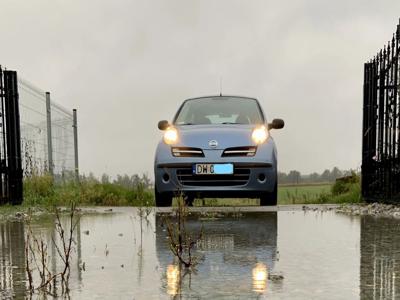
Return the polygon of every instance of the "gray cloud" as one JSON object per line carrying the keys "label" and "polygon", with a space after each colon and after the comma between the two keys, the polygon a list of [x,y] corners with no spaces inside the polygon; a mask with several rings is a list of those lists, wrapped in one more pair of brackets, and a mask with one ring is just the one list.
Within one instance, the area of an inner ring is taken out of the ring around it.
{"label": "gray cloud", "polygon": [[3,0],[0,13],[0,31],[2,42],[0,49],[0,62],[10,68],[18,70],[20,75],[44,89],[51,91],[55,100],[62,105],[79,109],[79,123],[81,168],[83,172],[131,173],[152,172],[153,155],[156,144],[161,136],[156,127],[158,119],[171,118],[182,101],[189,97],[219,93],[219,77],[223,76],[223,93],[253,96],[259,98],[269,119],[282,116],[287,124],[286,129],[273,133],[279,148],[281,170],[298,169],[305,173],[338,166],[342,168],[360,167],[361,157],[362,82],[364,61],[376,53],[391,36],[398,21],[399,2],[392,0],[386,2],[305,0],[291,1],[148,1],[65,1],[57,0],[25,1]]}

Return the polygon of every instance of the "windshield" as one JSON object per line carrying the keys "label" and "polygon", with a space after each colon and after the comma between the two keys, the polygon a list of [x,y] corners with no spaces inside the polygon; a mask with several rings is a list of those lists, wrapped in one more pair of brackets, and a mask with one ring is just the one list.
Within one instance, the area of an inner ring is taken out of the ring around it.
{"label": "windshield", "polygon": [[229,97],[219,96],[221,97],[200,98],[187,100],[178,112],[174,122],[177,125],[188,125],[211,124],[263,124],[264,120],[258,103],[255,99],[235,97]]}

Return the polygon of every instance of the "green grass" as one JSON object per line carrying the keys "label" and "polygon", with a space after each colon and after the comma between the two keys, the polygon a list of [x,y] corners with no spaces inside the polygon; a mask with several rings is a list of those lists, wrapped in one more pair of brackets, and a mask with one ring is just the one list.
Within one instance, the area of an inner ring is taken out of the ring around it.
{"label": "green grass", "polygon": [[354,173],[350,176],[344,177],[345,178],[338,179],[332,187],[330,193],[324,193],[320,195],[319,199],[318,199],[320,203],[359,203],[363,202],[361,194],[361,190],[360,177]]}
{"label": "green grass", "polygon": [[[278,188],[278,204],[297,204],[314,203],[318,203],[318,199],[322,193],[327,193],[331,190],[332,184],[312,184],[310,185],[302,185],[280,186]],[[239,198],[229,198],[225,199],[215,198],[207,198],[203,200],[201,199],[196,199],[193,206],[259,206],[259,199]],[[173,201],[173,206],[175,203]]]}
{"label": "green grass", "polygon": [[50,206],[59,205],[63,206],[68,205],[73,201],[82,206],[90,206],[94,205],[105,206],[154,206],[154,200],[153,192],[145,188],[142,184],[138,184],[135,188],[128,188],[121,185],[110,183],[101,183],[97,181],[89,180],[84,181],[79,184],[73,182],[60,184],[55,184],[50,176],[36,176],[24,180],[24,201],[22,206]]}
{"label": "green grass", "polygon": [[321,194],[329,193],[332,187],[332,184],[313,184],[309,185],[292,185],[288,186],[284,185],[278,187],[278,204],[299,204],[314,203],[318,203],[318,200]]}
{"label": "green grass", "polygon": [[[50,176],[37,176],[24,180],[24,201],[22,206],[14,207],[8,205],[0,207],[0,213],[11,213],[15,211],[23,211],[30,207],[40,207],[69,206],[72,200],[81,206],[154,206],[154,196],[153,191],[145,188],[143,184],[139,184],[133,188],[128,188],[118,184],[112,183],[101,183],[95,180],[85,180],[78,185],[74,183],[55,184]],[[329,184],[291,185],[278,186],[278,204],[310,204],[333,203],[356,203],[361,201],[359,178],[355,175],[344,180],[338,181],[333,185]],[[194,206],[244,206],[259,205],[259,199],[220,199],[196,199]]]}
{"label": "green grass", "polygon": [[[353,203],[361,203],[359,177],[355,177],[349,181],[351,182],[344,182],[339,181],[334,184],[325,183],[321,184],[317,184],[283,185],[278,187],[278,205],[297,204],[322,204]],[[207,198],[203,200],[199,199],[195,200],[194,205],[197,206],[248,206],[259,205],[259,199],[235,199],[237,198],[230,199]]]}

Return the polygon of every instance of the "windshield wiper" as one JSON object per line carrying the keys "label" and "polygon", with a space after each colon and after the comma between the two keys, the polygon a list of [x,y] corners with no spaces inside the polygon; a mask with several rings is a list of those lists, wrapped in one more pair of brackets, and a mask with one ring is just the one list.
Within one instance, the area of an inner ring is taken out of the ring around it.
{"label": "windshield wiper", "polygon": [[223,122],[220,124],[241,124],[243,123],[229,122]]}

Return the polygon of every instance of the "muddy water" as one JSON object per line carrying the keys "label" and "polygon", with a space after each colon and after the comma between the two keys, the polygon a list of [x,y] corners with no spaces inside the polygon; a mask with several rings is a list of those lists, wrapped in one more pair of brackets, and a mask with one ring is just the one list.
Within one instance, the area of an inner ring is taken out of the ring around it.
{"label": "muddy water", "polygon": [[[112,212],[90,213],[82,215],[74,238],[76,242],[72,263],[69,295],[71,299],[167,299],[176,297],[186,299],[361,299],[394,299],[399,297],[400,285],[400,222],[392,219],[378,219],[371,217],[349,217],[331,212],[312,212],[290,211],[246,213],[215,218],[190,218],[188,228],[194,232],[203,226],[204,237],[197,245],[197,256],[203,258],[194,272],[187,272],[179,267],[169,250],[165,227],[159,214],[153,213],[146,220],[140,219],[135,208],[114,208]],[[0,223],[0,299],[24,298],[26,287],[24,239],[27,229],[22,222]],[[51,245],[51,237],[55,231],[50,218],[40,218],[34,221],[33,230]],[[52,257],[49,261],[49,267],[56,271],[60,264],[56,258],[56,249],[50,247],[48,252]]]}

